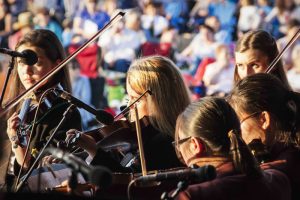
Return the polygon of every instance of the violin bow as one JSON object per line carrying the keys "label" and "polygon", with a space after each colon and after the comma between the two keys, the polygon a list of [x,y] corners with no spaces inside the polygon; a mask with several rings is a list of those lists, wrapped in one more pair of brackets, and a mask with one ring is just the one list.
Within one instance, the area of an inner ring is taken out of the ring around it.
{"label": "violin bow", "polygon": [[273,71],[275,66],[279,60],[280,60],[283,55],[298,38],[300,34],[300,27],[298,30],[288,43],[283,49],[276,57],[271,63],[266,70],[265,73],[269,73]]}
{"label": "violin bow", "polygon": [[55,74],[59,72],[68,62],[76,56],[84,49],[99,37],[105,31],[121,19],[125,14],[125,12],[119,11],[108,23],[93,36],[76,50],[73,54],[70,54],[67,58],[62,61],[54,68],[50,71],[40,80],[28,89],[14,99],[12,100],[3,107],[0,108],[0,117],[4,114],[9,110],[15,106],[30,93],[37,89],[40,86],[47,80]]}
{"label": "violin bow", "polygon": [[143,176],[147,175],[146,163],[144,153],[143,143],[142,139],[140,121],[139,123],[139,118],[137,106],[136,102],[138,102],[142,97],[148,93],[151,95],[152,95],[152,93],[150,89],[148,89],[142,94],[134,101],[121,112],[113,118],[116,120],[117,120],[121,117],[131,109],[132,109],[132,106],[134,106],[135,116],[136,120],[135,121],[137,137],[139,150],[140,158],[141,162],[142,174]]}
{"label": "violin bow", "polygon": [[134,107],[136,121],[135,121],[137,137],[139,149],[140,158],[142,171],[142,176],[146,176],[147,175],[146,160],[145,160],[143,144],[142,137],[141,128],[139,120],[138,110],[137,108],[137,104],[135,104]]}

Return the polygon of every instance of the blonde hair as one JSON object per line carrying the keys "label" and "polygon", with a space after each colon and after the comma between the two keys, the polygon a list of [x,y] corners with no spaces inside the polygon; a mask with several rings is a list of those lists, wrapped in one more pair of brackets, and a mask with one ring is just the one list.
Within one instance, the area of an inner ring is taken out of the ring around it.
{"label": "blonde hair", "polygon": [[185,83],[179,70],[171,60],[165,57],[159,56],[150,56],[137,59],[131,65],[127,74],[127,82],[136,93],[141,94],[149,88],[153,94],[147,96],[147,102],[150,118],[150,122],[154,127],[162,132],[174,137],[177,116],[182,112],[191,101],[189,91]]}

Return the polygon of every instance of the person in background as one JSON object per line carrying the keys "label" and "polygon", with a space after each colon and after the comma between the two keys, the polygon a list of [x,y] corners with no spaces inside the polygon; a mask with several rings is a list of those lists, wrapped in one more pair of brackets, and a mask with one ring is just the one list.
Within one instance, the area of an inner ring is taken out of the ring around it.
{"label": "person in background", "polygon": [[[287,25],[287,30],[288,30],[285,36],[277,40],[277,45],[279,50],[281,51],[285,48],[288,43],[295,35],[299,29],[300,27],[300,22],[294,19],[293,19],[289,21]],[[285,71],[287,71],[291,69],[292,67],[292,52],[294,47],[298,45],[300,45],[300,39],[298,38],[287,50],[282,56],[282,60]]]}
{"label": "person in background", "polygon": [[8,48],[8,37],[10,33],[11,35],[12,29],[12,16],[8,5],[5,0],[0,0],[0,47],[4,48]]}
{"label": "person in background", "polygon": [[234,65],[232,61],[229,48],[225,45],[219,45],[216,49],[216,61],[212,63],[207,65],[204,73],[203,80],[206,87],[206,94],[208,95],[227,94],[232,89],[233,85],[232,78],[233,80],[234,70]]}
{"label": "person in background", "polygon": [[56,35],[62,43],[62,30],[63,32],[61,25],[56,21],[52,19],[49,11],[48,8],[44,7],[40,7],[42,8],[37,8],[34,19],[35,27],[33,28],[38,29],[48,29],[55,33]]}
{"label": "person in background", "polygon": [[293,90],[296,92],[300,92],[300,57],[300,44],[297,44],[293,49],[291,57],[292,61],[292,66],[293,66],[287,73],[287,77]]}
{"label": "person in background", "polygon": [[23,12],[18,15],[18,21],[13,24],[13,28],[16,32],[8,37],[8,45],[10,49],[15,49],[15,47],[19,40],[26,34],[32,30],[33,30],[34,26],[33,20],[33,16],[31,12]]}
{"label": "person in background", "polygon": [[82,10],[78,10],[74,18],[73,24],[73,28],[74,34],[78,34],[78,35],[82,36],[82,40],[84,41],[88,39],[92,36],[99,30],[104,27],[105,24],[110,20],[110,16],[104,11],[98,8],[98,0],[85,0],[84,2],[84,6]]}

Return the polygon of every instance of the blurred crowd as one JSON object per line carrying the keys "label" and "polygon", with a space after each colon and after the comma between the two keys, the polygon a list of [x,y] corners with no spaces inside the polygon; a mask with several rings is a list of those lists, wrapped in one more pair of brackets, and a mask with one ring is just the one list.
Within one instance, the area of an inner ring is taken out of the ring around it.
{"label": "blurred crowd", "polygon": [[[0,0],[0,42],[1,48],[14,49],[16,44],[21,37],[33,29],[48,29],[54,32],[61,41],[67,54],[71,54],[106,24],[119,11],[124,11],[127,15],[86,48],[73,60],[68,65],[71,74],[73,90],[73,95],[88,104],[96,108],[106,109],[114,114],[119,112],[121,106],[126,104],[125,83],[125,76],[131,62],[138,57],[157,54],[169,57],[175,62],[182,73],[195,99],[210,95],[224,96],[230,91],[233,85],[234,65],[235,65],[234,56],[235,43],[242,35],[251,30],[263,29],[269,32],[277,41],[279,49],[283,49],[299,28],[300,16],[300,0],[129,0]],[[284,55],[282,59],[290,84],[295,91],[300,91],[300,42],[299,38]],[[89,129],[95,125],[93,118],[89,113],[81,111],[84,129]],[[9,58],[1,54],[1,82],[3,82]]]}

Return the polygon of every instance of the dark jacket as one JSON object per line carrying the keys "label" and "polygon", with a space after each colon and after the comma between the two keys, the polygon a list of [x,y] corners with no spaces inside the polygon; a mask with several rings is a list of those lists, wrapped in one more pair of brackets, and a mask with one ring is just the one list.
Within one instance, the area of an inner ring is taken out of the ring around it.
{"label": "dark jacket", "polygon": [[290,186],[288,178],[284,174],[279,171],[273,169],[265,170],[262,177],[258,178],[250,178],[243,174],[238,174],[234,172],[233,167],[231,163],[227,163],[217,168],[217,178],[211,181],[206,182],[198,184],[191,185],[183,192],[179,193],[176,199],[180,200],[191,199],[195,199],[199,200],[203,199],[216,200],[241,200],[239,199],[248,200],[258,199],[264,200],[268,199],[277,200],[286,200],[290,199]]}
{"label": "dark jacket", "polygon": [[287,175],[290,180],[292,192],[292,199],[300,199],[300,150],[297,148],[293,146],[287,146],[282,143],[278,143],[272,146],[271,152],[272,160],[277,161],[278,161],[282,160],[286,162],[279,164],[272,164],[272,162],[264,164],[270,166],[270,168],[273,168],[279,170],[283,172]]}

